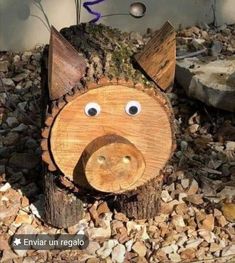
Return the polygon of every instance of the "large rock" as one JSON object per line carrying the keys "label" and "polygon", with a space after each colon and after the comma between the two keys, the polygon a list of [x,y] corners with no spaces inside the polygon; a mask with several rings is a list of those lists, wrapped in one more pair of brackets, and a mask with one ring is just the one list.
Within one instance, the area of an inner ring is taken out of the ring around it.
{"label": "large rock", "polygon": [[198,58],[187,58],[182,60],[178,60],[176,68],[176,79],[179,84],[184,88],[188,96],[195,98],[205,103],[210,106],[230,111],[235,112],[235,57],[230,57],[232,58],[224,60],[208,61],[204,62],[199,60]]}

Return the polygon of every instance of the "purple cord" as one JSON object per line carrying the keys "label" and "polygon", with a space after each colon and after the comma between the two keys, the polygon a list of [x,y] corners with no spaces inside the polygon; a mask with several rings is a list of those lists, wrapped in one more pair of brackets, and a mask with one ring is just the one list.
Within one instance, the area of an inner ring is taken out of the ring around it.
{"label": "purple cord", "polygon": [[103,2],[105,0],[94,0],[92,1],[87,1],[83,3],[83,7],[91,14],[96,16],[95,18],[90,21],[90,22],[95,23],[101,18],[101,13],[94,11],[88,6],[93,5]]}

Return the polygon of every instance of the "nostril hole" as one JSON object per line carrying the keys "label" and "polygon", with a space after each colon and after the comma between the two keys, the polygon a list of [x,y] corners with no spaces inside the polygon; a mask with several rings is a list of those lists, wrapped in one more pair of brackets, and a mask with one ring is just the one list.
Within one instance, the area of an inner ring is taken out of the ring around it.
{"label": "nostril hole", "polygon": [[126,156],[124,157],[123,158],[123,163],[128,164],[131,162],[131,157],[130,156]]}
{"label": "nostril hole", "polygon": [[97,162],[100,164],[104,164],[106,160],[107,159],[103,156],[99,156],[97,159]]}

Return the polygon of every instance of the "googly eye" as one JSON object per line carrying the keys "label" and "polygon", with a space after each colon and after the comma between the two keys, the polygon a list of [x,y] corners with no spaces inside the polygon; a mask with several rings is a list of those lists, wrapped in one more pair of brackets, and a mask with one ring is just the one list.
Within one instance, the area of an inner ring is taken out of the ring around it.
{"label": "googly eye", "polygon": [[125,109],[125,110],[128,115],[134,116],[138,115],[141,111],[141,106],[139,102],[137,101],[129,101],[126,106]]}
{"label": "googly eye", "polygon": [[100,105],[96,103],[92,102],[90,103],[88,103],[85,107],[85,112],[87,116],[93,117],[99,115],[99,114],[101,110]]}

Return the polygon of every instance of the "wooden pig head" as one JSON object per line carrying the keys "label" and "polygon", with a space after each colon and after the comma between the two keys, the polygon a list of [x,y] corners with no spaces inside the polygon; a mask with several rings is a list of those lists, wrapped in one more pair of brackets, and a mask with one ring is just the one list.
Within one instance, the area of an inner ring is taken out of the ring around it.
{"label": "wooden pig head", "polygon": [[[159,91],[139,83],[135,84],[133,82],[117,79],[102,78],[99,82],[88,83],[84,92],[77,89],[60,109],[52,109],[51,121],[45,122],[49,125],[44,131],[44,140],[42,144],[44,160],[48,162],[51,170],[59,169],[65,176],[79,186],[104,192],[118,193],[133,189],[143,184],[158,175],[172,154],[174,137],[172,132],[171,113],[166,100]],[[57,99],[65,94],[78,82],[85,72],[85,61],[74,49],[56,30],[52,29],[50,48],[50,80],[49,84],[51,100]]]}

